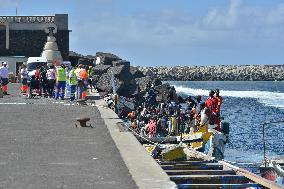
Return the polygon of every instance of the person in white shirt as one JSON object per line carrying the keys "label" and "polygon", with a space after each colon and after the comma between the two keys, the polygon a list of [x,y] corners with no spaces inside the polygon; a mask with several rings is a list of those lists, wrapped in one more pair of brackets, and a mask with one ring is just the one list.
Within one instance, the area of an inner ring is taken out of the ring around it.
{"label": "person in white shirt", "polygon": [[25,64],[23,64],[21,69],[20,71],[22,83],[22,85],[21,89],[22,93],[26,93],[28,88],[28,71]]}
{"label": "person in white shirt", "polygon": [[9,71],[7,65],[6,61],[5,63],[4,61],[2,64],[2,67],[0,67],[0,79],[2,84],[3,94],[7,94],[6,95],[8,94],[8,89],[9,77],[8,79],[9,75],[8,77]]}
{"label": "person in white shirt", "polygon": [[47,89],[49,97],[52,98],[54,95],[55,79],[55,70],[53,65],[51,65],[47,71],[46,75],[47,77],[47,87],[48,85]]}

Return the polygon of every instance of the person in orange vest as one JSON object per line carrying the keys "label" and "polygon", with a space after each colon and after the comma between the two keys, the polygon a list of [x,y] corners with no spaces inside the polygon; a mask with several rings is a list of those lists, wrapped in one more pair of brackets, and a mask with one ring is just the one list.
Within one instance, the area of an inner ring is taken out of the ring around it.
{"label": "person in orange vest", "polygon": [[217,102],[216,109],[216,116],[217,114],[216,121],[216,126],[217,124],[216,130],[221,131],[220,124],[221,120],[220,122],[220,110],[223,99],[219,94],[219,89],[216,89],[215,92],[215,97]]}
{"label": "person in orange vest", "polygon": [[87,68],[83,69],[79,72],[80,77],[82,80],[81,86],[80,89],[80,93],[79,98],[84,99],[86,98],[87,94],[88,77],[88,74],[86,69]]}

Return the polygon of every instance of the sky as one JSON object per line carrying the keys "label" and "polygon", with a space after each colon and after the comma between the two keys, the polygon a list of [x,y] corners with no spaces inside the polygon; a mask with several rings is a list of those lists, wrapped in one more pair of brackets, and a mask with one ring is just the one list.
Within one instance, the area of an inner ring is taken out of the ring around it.
{"label": "sky", "polygon": [[90,54],[94,56],[96,52],[110,52],[130,61],[133,66],[173,66],[180,65],[184,66],[221,65],[227,65],[236,64],[240,65],[273,64],[284,64],[284,0],[163,0],[57,0],[0,0],[0,15],[15,15],[16,6],[20,15],[48,15],[58,13],[64,13],[69,14],[70,42],[70,50],[86,55]]}

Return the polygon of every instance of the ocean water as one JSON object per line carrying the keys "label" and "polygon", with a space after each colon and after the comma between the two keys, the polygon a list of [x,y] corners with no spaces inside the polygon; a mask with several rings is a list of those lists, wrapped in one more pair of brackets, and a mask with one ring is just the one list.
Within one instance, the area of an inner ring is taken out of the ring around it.
{"label": "ocean water", "polygon": [[[284,120],[284,82],[248,81],[185,81],[179,82],[173,81],[169,84],[175,86],[177,93],[183,96],[192,95],[190,96],[202,95],[204,100],[206,99],[210,90],[218,88],[220,89],[220,94],[223,98],[223,103],[221,109],[221,114],[230,124],[230,133],[229,142],[226,146],[225,157],[226,160],[240,167],[246,168],[258,174],[258,167],[263,160],[263,143],[262,124],[266,122]],[[268,124],[265,128],[266,154],[267,158],[284,157],[284,123],[279,123],[275,124]]]}

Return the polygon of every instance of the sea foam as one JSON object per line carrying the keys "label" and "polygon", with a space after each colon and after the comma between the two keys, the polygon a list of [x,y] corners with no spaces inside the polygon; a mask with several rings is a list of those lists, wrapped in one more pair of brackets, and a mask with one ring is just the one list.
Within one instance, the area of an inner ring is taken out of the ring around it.
{"label": "sea foam", "polygon": [[[284,93],[273,92],[267,91],[237,91],[225,90],[221,90],[220,93],[221,96],[225,97],[246,98],[252,98],[256,99],[261,103],[267,106],[271,106],[276,107],[282,109],[284,109]],[[197,95],[208,96],[209,90],[190,88],[174,85],[175,88],[177,93],[182,93],[184,94],[196,96]]]}

